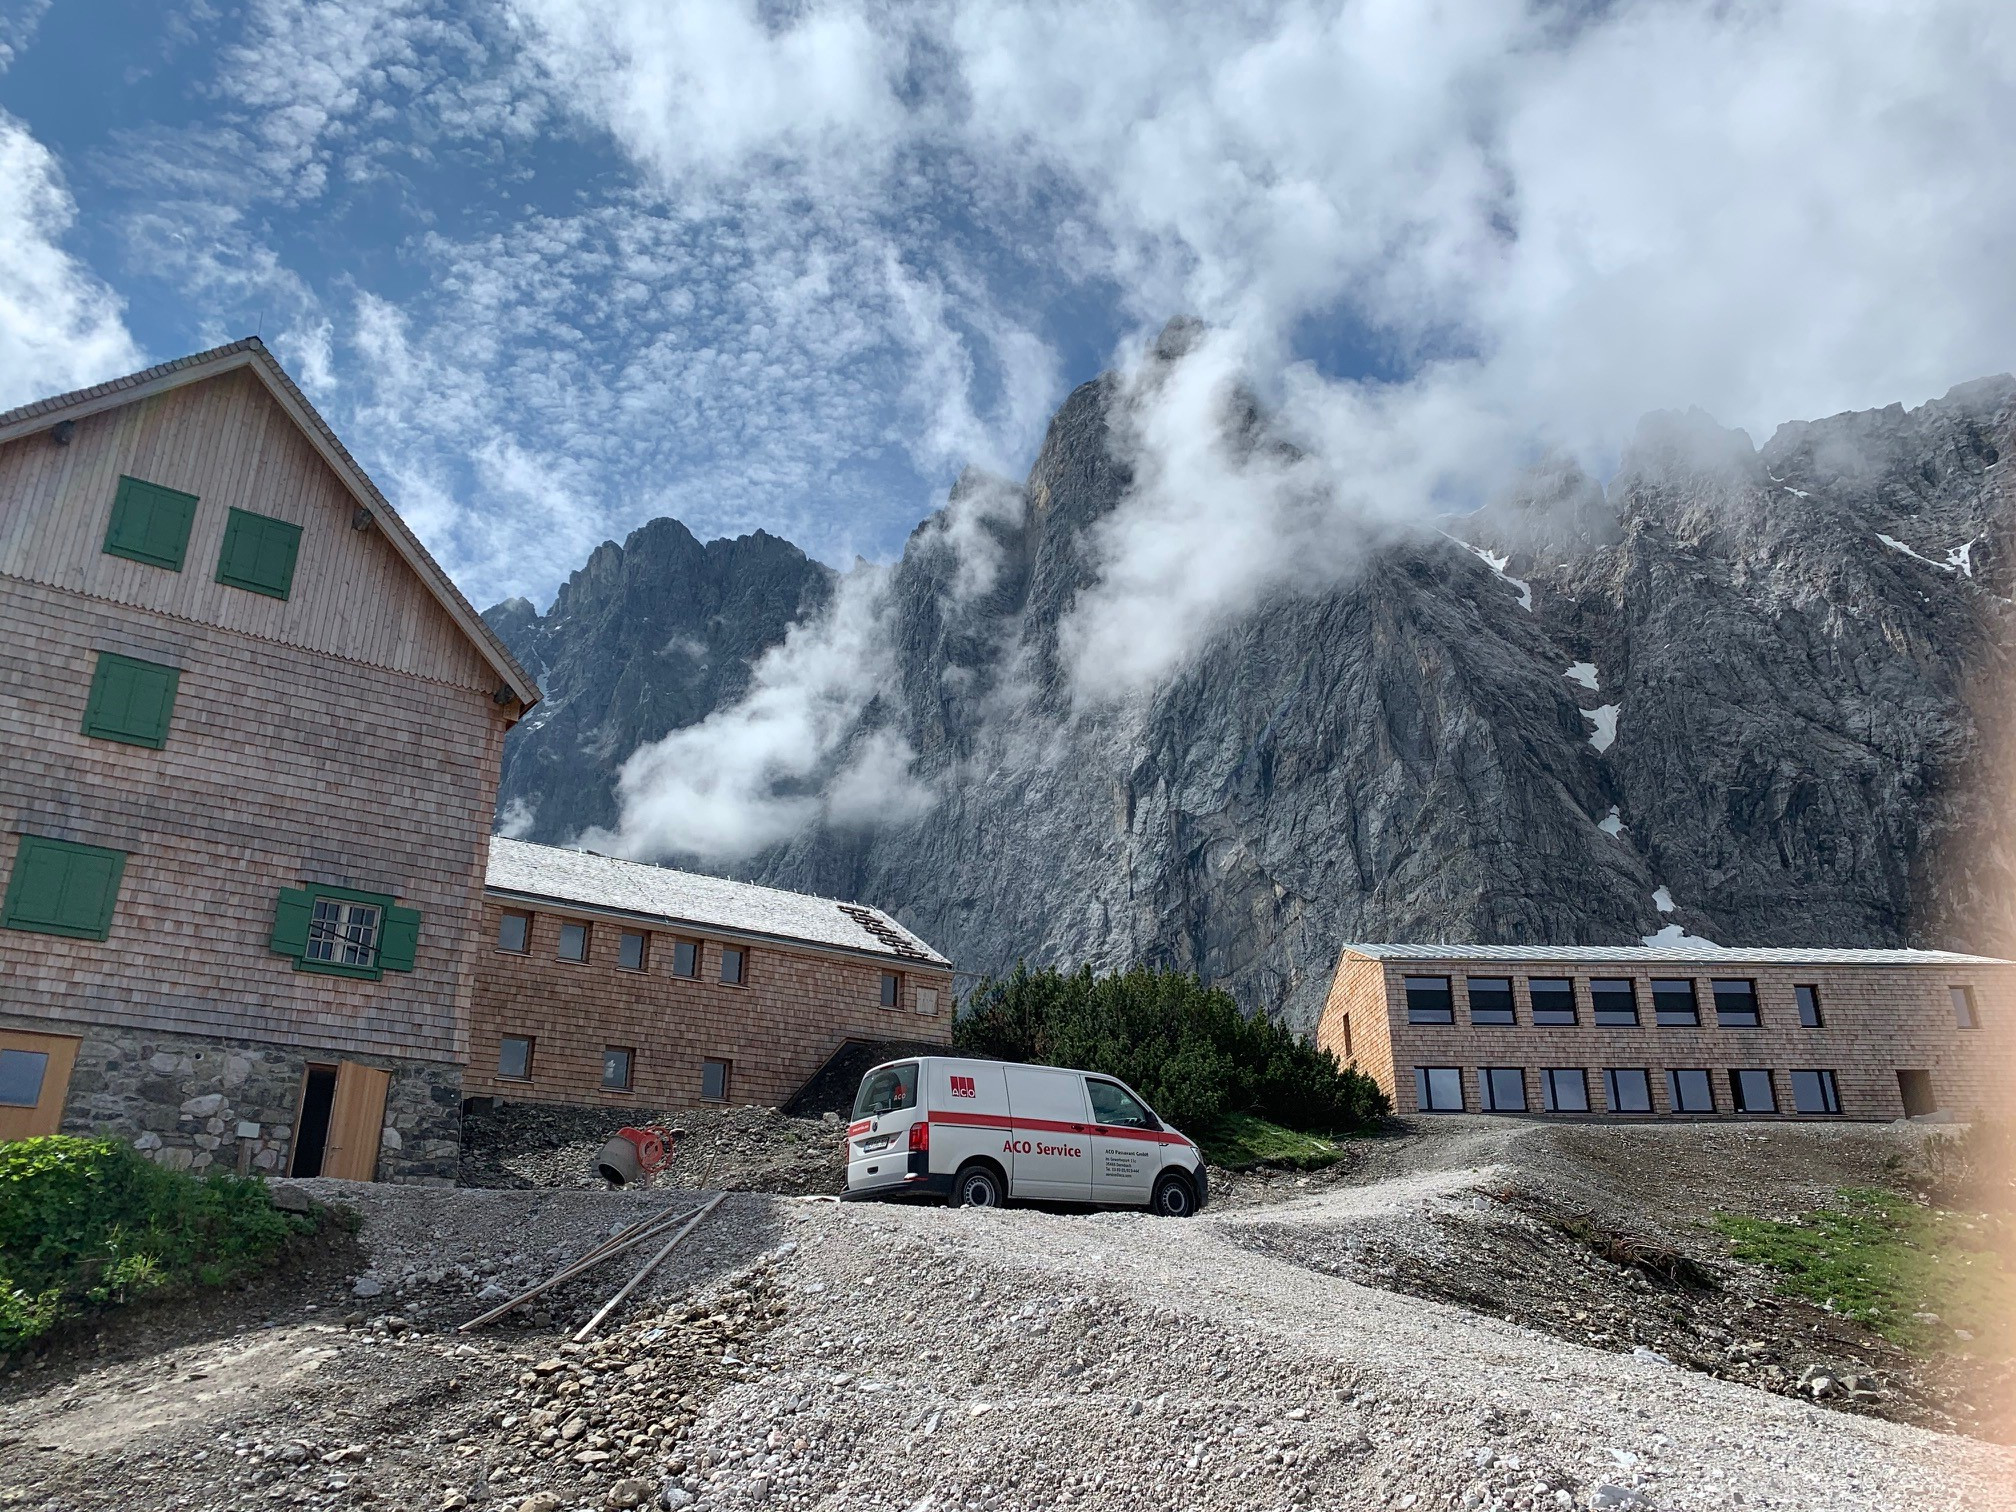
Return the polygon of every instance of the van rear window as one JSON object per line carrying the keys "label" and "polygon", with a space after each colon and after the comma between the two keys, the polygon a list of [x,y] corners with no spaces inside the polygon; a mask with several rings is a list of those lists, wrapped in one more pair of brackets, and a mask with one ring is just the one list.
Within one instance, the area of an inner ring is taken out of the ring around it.
{"label": "van rear window", "polygon": [[851,1116],[858,1119],[914,1108],[917,1104],[917,1080],[919,1067],[916,1062],[875,1069],[863,1078]]}

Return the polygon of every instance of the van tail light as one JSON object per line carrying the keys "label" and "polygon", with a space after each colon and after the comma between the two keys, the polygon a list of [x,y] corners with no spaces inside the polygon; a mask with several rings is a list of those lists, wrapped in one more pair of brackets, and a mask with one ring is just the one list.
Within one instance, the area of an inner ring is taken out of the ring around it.
{"label": "van tail light", "polygon": [[908,1149],[913,1152],[924,1152],[930,1149],[929,1126],[928,1120],[920,1119],[911,1125],[909,1132]]}

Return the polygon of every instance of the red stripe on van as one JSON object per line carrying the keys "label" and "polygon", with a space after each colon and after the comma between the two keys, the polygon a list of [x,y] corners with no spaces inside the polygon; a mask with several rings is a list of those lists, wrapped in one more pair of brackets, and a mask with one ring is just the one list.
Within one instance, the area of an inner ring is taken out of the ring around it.
{"label": "red stripe on van", "polygon": [[1150,1130],[1113,1126],[1022,1118],[961,1112],[940,1111],[934,1108],[929,1115],[931,1122],[972,1127],[996,1128],[1011,1132],[1035,1132],[1097,1134],[1137,1139],[1153,1143],[1189,1145],[1190,1141],[1179,1134],[1164,1130]]}
{"label": "red stripe on van", "polygon": [[851,1124],[846,1131],[849,1137],[867,1132],[872,1128],[872,1120],[861,1120]]}

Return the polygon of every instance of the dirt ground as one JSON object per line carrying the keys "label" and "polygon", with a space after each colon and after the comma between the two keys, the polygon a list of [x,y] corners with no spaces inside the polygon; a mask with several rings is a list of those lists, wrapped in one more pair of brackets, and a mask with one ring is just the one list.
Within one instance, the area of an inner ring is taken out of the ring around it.
{"label": "dirt ground", "polygon": [[[1479,1118],[1428,1124],[1357,1144],[1335,1170],[1214,1176],[1214,1205],[1195,1221],[1026,1209],[984,1214],[752,1192],[730,1194],[596,1339],[577,1347],[567,1337],[628,1275],[627,1257],[469,1335],[454,1327],[644,1213],[690,1209],[695,1192],[537,1184],[536,1151],[493,1139],[486,1156],[521,1183],[511,1190],[437,1190],[303,1183],[362,1220],[254,1289],[129,1310],[0,1376],[0,1507],[198,1509],[353,1504],[390,1508],[794,1507],[889,1512],[1056,1507],[1630,1508],[2008,1508],[2016,1465],[1983,1383],[1902,1361],[1844,1318],[1776,1297],[1702,1222],[1715,1209],[1792,1217],[1848,1184],[1897,1183],[1908,1168],[1915,1133],[1864,1126],[1573,1127]],[[722,1186],[837,1161],[838,1138],[821,1122],[737,1110],[684,1147]],[[1861,1391],[1815,1404],[1799,1388],[1817,1365]],[[1620,1262],[1590,1236],[1629,1234],[1643,1263]],[[550,1183],[586,1178],[549,1146]]]}

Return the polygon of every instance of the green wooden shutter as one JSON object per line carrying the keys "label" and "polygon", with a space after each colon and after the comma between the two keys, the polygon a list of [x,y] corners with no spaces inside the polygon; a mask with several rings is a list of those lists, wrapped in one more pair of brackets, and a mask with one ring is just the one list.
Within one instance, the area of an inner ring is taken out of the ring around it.
{"label": "green wooden shutter", "polygon": [[418,910],[401,907],[391,907],[385,910],[378,961],[383,970],[413,971],[421,916]]}
{"label": "green wooden shutter", "polygon": [[313,907],[313,896],[308,890],[284,889],[279,894],[275,918],[269,941],[270,950],[300,959],[305,956]]}
{"label": "green wooden shutter", "polygon": [[1,921],[8,928],[102,941],[108,936],[126,858],[126,852],[24,834],[20,840]]}
{"label": "green wooden shutter", "polygon": [[230,511],[216,577],[217,582],[284,600],[289,598],[301,534],[300,525],[234,508]]}
{"label": "green wooden shutter", "polygon": [[181,571],[199,497],[123,475],[118,483],[103,552],[177,572]]}
{"label": "green wooden shutter", "polygon": [[165,743],[179,684],[178,669],[106,652],[99,652],[82,728],[86,735],[160,750]]}

